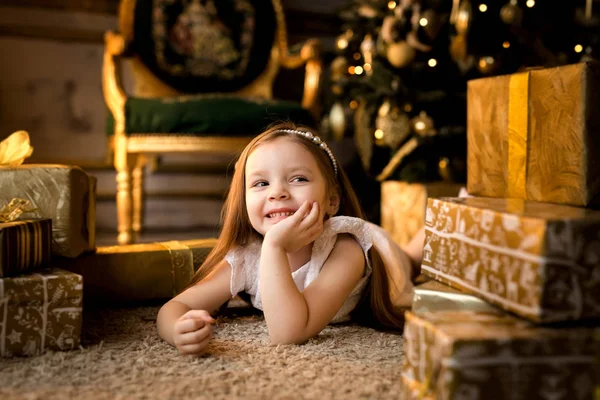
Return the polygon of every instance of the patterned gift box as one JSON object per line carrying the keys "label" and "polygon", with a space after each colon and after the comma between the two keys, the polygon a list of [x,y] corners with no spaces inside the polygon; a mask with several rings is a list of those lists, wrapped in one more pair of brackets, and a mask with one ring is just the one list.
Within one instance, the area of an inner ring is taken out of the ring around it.
{"label": "patterned gift box", "polygon": [[600,116],[596,110],[600,100],[600,62],[585,62],[556,68],[540,69],[509,75],[470,80],[467,88],[468,192],[473,195],[480,196],[518,198],[538,201],[581,206],[600,204],[600,165],[597,161],[600,157]]}
{"label": "patterned gift box", "polygon": [[46,349],[59,350],[66,350],[79,348],[82,319],[82,276],[55,268],[50,268],[36,272],[9,278],[0,278],[0,356],[29,356],[42,354]]}
{"label": "patterned gift box", "polygon": [[96,300],[111,301],[138,301],[154,299],[164,299],[173,297],[188,285],[195,272],[205,259],[216,243],[216,239],[203,239],[199,240],[174,241],[159,243],[139,244],[119,246],[98,247],[95,253],[86,254],[76,259],[68,259],[64,258],[53,260],[52,263],[65,269],[82,275],[86,284],[85,297]]}
{"label": "patterned gift box", "polygon": [[14,198],[21,198],[30,201],[31,205],[35,210],[26,214],[27,218],[35,219],[52,218],[53,239],[52,250],[54,255],[69,257],[76,257],[85,252],[95,249],[95,213],[96,179],[84,172],[81,168],[74,166],[39,164],[27,164],[13,167],[0,166],[0,204],[7,204]]}
{"label": "patterned gift box", "polygon": [[493,314],[503,314],[502,310],[477,297],[439,282],[433,280],[414,287],[414,296],[411,311],[416,314],[444,311],[464,311],[481,312]]}
{"label": "patterned gift box", "polygon": [[52,221],[49,219],[41,220],[28,220],[0,223],[0,277],[15,275],[23,273],[43,266],[49,262],[51,254],[52,232]]}
{"label": "patterned gift box", "polygon": [[407,311],[404,332],[404,345],[405,355],[402,372],[403,399],[513,399],[594,400],[600,383],[600,328],[565,327],[559,328],[542,328],[510,316],[470,312],[466,311],[454,312],[449,311],[416,315]]}
{"label": "patterned gift box", "polygon": [[437,280],[468,292],[535,322],[546,322],[583,319],[600,317],[600,212],[582,208],[512,199],[478,198],[445,198],[441,199],[429,199],[426,217],[426,236],[423,254],[422,272]]}
{"label": "patterned gift box", "polygon": [[410,241],[423,226],[428,197],[451,197],[458,196],[460,189],[463,185],[443,182],[425,183],[410,183],[399,181],[384,181],[381,185],[381,226],[391,235],[393,239],[399,246],[403,246],[409,243]]}

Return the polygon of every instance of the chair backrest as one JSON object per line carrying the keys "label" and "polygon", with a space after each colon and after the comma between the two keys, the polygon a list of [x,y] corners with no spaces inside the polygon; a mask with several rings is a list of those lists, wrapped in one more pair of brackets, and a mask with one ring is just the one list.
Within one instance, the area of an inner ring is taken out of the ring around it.
{"label": "chair backrest", "polygon": [[278,68],[277,45],[278,35],[285,34],[279,25],[284,24],[280,0],[122,0],[119,12],[120,30],[135,57],[132,64],[135,83],[134,95],[153,97],[187,94],[239,92],[248,95],[271,97],[272,83]]}

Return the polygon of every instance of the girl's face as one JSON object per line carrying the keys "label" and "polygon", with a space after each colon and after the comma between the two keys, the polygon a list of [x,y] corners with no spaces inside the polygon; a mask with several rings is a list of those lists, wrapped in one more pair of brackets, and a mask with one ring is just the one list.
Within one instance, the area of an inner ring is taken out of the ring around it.
{"label": "girl's face", "polygon": [[318,201],[323,219],[326,212],[333,214],[337,208],[337,194],[328,192],[325,179],[314,157],[309,151],[292,139],[285,137],[280,137],[263,144],[258,147],[248,156],[245,168],[245,180],[246,206],[251,224],[255,230],[264,236],[270,227],[294,213],[306,201]]}

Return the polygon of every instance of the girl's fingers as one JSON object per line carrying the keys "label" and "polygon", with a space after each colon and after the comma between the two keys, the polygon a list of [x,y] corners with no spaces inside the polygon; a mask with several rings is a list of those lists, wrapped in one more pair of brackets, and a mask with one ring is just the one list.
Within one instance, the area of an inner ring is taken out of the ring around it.
{"label": "girl's fingers", "polygon": [[198,343],[182,345],[177,347],[181,355],[200,355],[204,353],[212,337],[207,337],[202,341]]}
{"label": "girl's fingers", "polygon": [[198,319],[209,323],[213,323],[215,321],[208,311],[204,310],[190,310],[181,317],[182,320],[187,319]]}
{"label": "girl's fingers", "polygon": [[183,334],[190,332],[194,332],[206,326],[208,324],[204,320],[198,319],[184,319],[176,322],[175,329],[176,333]]}
{"label": "girl's fingers", "polygon": [[307,228],[308,227],[312,226],[313,224],[319,220],[319,206],[317,202],[312,202],[310,211],[308,213],[306,217],[302,222],[303,227]]}
{"label": "girl's fingers", "polygon": [[183,334],[178,338],[177,343],[178,346],[182,346],[196,344],[200,343],[208,339],[212,338],[212,329],[210,325],[207,325],[202,328],[196,331]]}

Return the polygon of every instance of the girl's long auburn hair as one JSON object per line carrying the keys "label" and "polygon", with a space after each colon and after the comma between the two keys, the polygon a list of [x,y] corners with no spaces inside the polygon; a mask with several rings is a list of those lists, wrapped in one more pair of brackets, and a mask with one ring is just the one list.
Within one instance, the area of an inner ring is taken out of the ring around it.
{"label": "girl's long auburn hair", "polygon": [[[365,219],[357,197],[346,174],[340,166],[336,177],[331,160],[324,150],[299,135],[282,131],[288,129],[307,131],[317,135],[313,129],[287,122],[283,122],[272,126],[249,143],[239,156],[226,200],[221,213],[222,227],[217,243],[196,273],[186,289],[196,284],[209,275],[231,249],[245,246],[255,240],[261,240],[262,236],[254,230],[250,222],[246,207],[245,184],[245,168],[248,157],[259,146],[274,139],[285,136],[301,145],[313,155],[326,181],[328,191],[334,190],[338,192],[340,204],[337,214]],[[373,247],[370,251],[370,259],[373,271],[362,299],[353,313],[353,319],[368,325],[401,329],[404,323],[403,309],[394,307],[390,298],[387,272],[378,253]]]}

